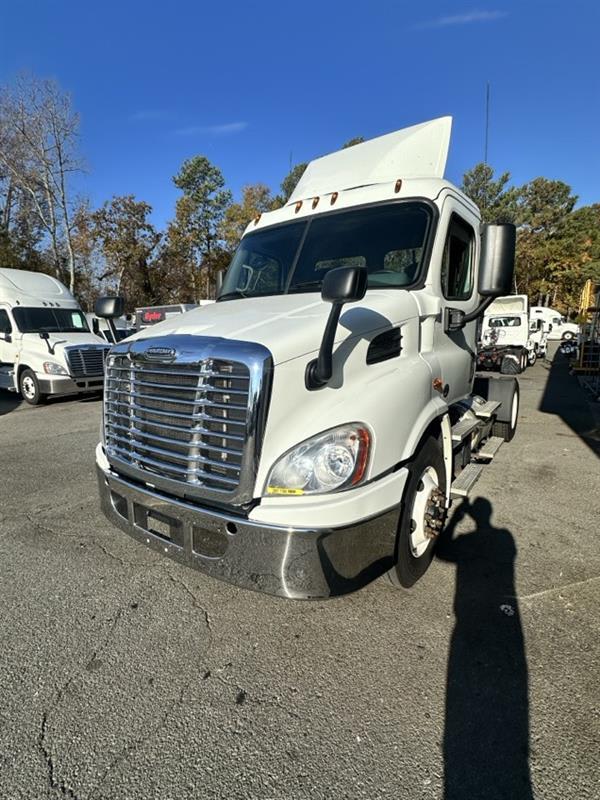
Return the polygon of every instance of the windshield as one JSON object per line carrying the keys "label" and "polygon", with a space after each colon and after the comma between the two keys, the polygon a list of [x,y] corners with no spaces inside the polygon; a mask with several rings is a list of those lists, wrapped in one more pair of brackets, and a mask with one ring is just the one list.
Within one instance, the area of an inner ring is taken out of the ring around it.
{"label": "windshield", "polygon": [[226,275],[220,298],[320,291],[324,275],[331,269],[341,266],[367,267],[369,288],[401,288],[413,285],[421,273],[432,214],[425,203],[401,202],[321,215],[308,220],[287,223],[246,235],[242,240]]}
{"label": "windshield", "polygon": [[82,312],[76,309],[25,307],[17,307],[12,310],[15,321],[21,333],[37,333],[41,331],[46,331],[50,333],[62,333],[89,332],[88,324]]}
{"label": "windshield", "polygon": [[517,327],[521,325],[521,319],[518,317],[494,317],[490,318],[489,323],[489,327]]}

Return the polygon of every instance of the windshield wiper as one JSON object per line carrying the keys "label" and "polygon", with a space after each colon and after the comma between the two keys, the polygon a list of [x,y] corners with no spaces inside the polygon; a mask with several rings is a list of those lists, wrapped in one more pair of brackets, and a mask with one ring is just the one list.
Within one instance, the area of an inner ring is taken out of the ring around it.
{"label": "windshield wiper", "polygon": [[222,294],[218,297],[218,301],[230,299],[246,298],[248,296],[240,290],[236,290]]}
{"label": "windshield wiper", "polygon": [[292,292],[296,290],[308,288],[315,288],[319,289],[322,284],[322,280],[313,280],[299,283],[289,287],[288,292]]}

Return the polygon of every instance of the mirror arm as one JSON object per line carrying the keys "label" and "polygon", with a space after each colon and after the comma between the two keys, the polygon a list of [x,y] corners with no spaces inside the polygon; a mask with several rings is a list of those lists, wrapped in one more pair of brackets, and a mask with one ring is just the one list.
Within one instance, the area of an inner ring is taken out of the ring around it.
{"label": "mirror arm", "polygon": [[331,378],[333,373],[333,348],[336,330],[343,305],[340,301],[332,304],[326,325],[318,356],[318,358],[308,363],[305,375],[305,385],[308,390],[313,390],[321,388],[327,384]]}
{"label": "mirror arm", "polygon": [[113,341],[116,345],[117,341],[117,330],[113,319],[111,318],[107,318],[107,323],[113,337]]}
{"label": "mirror arm", "polygon": [[495,298],[494,296],[488,296],[483,299],[474,311],[468,314],[464,314],[462,310],[450,307],[445,307],[444,320],[444,328],[445,332],[449,332],[461,330],[466,324],[478,318],[489,306]]}
{"label": "mirror arm", "polygon": [[55,355],[54,348],[54,347],[50,344],[48,335],[44,336],[43,337],[41,331],[40,333],[40,339],[41,337],[43,341],[45,341],[48,351],[51,355]]}
{"label": "mirror arm", "polygon": [[463,323],[467,323],[472,321],[478,318],[491,304],[495,299],[496,299],[493,295],[484,298],[473,312],[466,314],[463,318]]}

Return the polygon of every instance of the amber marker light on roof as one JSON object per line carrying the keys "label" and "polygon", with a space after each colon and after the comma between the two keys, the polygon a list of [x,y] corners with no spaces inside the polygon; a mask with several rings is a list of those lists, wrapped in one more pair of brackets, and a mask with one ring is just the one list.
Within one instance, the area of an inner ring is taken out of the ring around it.
{"label": "amber marker light on roof", "polygon": [[330,204],[333,205],[337,200],[338,196],[338,192],[333,192],[331,196]]}
{"label": "amber marker light on roof", "polygon": [[398,179],[395,184],[394,192],[397,193],[399,192],[402,186],[402,180],[400,179]]}
{"label": "amber marker light on roof", "polygon": [[314,209],[317,207],[320,198],[317,196],[318,197],[314,197],[312,201],[312,209]]}
{"label": "amber marker light on roof", "polygon": [[295,206],[295,213],[298,213],[302,206],[302,201],[298,201]]}
{"label": "amber marker light on roof", "polygon": [[262,214],[263,213],[259,213],[254,219],[254,225],[257,225],[261,218]]}

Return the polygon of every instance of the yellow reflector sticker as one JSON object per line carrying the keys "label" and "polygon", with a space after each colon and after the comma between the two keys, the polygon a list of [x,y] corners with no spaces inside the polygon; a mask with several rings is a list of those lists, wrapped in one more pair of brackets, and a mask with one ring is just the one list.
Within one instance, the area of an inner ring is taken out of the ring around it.
{"label": "yellow reflector sticker", "polygon": [[271,486],[267,486],[267,494],[290,495],[304,495],[304,489],[298,489],[281,487]]}

